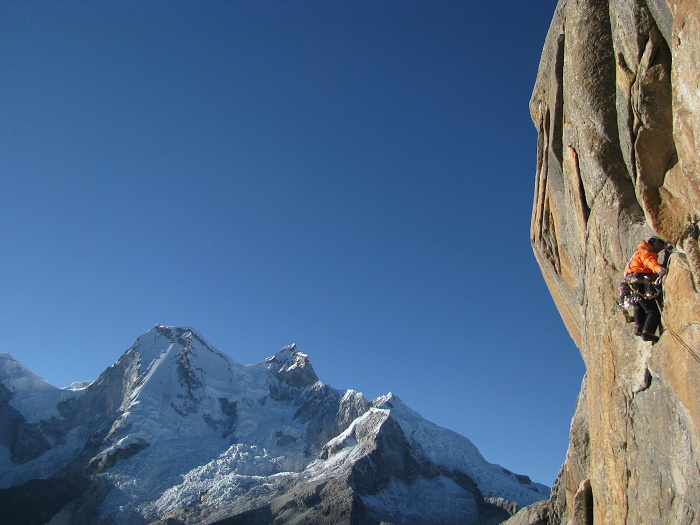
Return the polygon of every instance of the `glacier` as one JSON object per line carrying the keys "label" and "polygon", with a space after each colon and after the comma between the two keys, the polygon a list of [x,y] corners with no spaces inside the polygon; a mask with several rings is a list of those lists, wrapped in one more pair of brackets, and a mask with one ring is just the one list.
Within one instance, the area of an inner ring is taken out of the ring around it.
{"label": "glacier", "polygon": [[[431,423],[391,393],[371,401],[355,390],[337,390],[319,381],[308,357],[291,344],[257,364],[241,365],[211,345],[192,327],[155,325],[94,381],[58,389],[30,372],[8,354],[0,354],[0,422],[5,431],[0,431],[0,508],[4,497],[20,495],[32,482],[75,481],[75,491],[45,505],[55,523],[151,523],[169,518],[172,523],[215,523],[238,516],[240,523],[452,523],[499,523],[519,508],[549,497],[549,488],[485,460],[470,439]],[[19,505],[19,512],[39,512]]]}

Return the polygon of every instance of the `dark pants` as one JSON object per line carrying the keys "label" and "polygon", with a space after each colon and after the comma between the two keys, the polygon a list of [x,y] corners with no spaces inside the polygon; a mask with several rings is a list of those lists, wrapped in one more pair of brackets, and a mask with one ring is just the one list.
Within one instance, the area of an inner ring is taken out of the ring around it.
{"label": "dark pants", "polygon": [[652,299],[641,299],[635,304],[634,311],[634,316],[635,326],[643,332],[651,334],[655,334],[660,322],[660,312],[656,300]]}

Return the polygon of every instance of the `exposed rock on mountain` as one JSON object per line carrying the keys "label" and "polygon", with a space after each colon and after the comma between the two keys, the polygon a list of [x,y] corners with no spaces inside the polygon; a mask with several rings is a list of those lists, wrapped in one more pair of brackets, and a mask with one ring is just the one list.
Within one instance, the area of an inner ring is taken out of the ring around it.
{"label": "exposed rock on mountain", "polygon": [[391,394],[370,402],[354,390],[339,391],[320,382],[308,358],[292,345],[257,365],[240,365],[212,347],[191,328],[157,326],[143,336],[94,382],[58,389],[35,376],[7,354],[0,354],[0,523],[50,524],[233,524],[433,524],[456,523],[489,525],[499,523],[521,507],[549,497],[548,488],[484,460],[470,440],[426,421]]}
{"label": "exposed rock on mountain", "polygon": [[[531,232],[535,256],[564,321],[585,362],[587,371],[572,424],[569,450],[549,503],[516,515],[509,524],[691,524],[700,521],[700,289],[697,218],[700,213],[700,182],[697,157],[700,126],[700,6],[697,0],[559,0],[547,37],[529,110],[539,133],[537,174]],[[617,308],[617,285],[638,242],[656,234],[679,248],[671,258],[665,285],[662,337],[655,347],[638,339]]]}

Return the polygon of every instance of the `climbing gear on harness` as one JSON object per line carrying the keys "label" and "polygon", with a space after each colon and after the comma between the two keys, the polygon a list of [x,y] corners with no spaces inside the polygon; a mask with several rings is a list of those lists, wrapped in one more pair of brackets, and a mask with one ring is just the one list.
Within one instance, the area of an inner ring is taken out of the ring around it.
{"label": "climbing gear on harness", "polygon": [[618,287],[619,293],[618,304],[624,316],[627,323],[630,323],[634,321],[633,315],[629,311],[638,300],[638,295],[634,293],[626,280],[623,280]]}
{"label": "climbing gear on harness", "polygon": [[625,316],[627,322],[633,322],[634,318],[628,310],[634,307],[635,303],[643,299],[655,299],[662,293],[661,278],[653,274],[644,274],[634,273],[628,275],[619,285],[619,294],[618,304]]}

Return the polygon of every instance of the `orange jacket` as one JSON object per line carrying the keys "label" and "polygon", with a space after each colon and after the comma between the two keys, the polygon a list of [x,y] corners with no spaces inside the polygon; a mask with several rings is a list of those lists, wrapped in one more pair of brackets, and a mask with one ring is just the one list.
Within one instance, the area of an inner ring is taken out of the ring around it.
{"label": "orange jacket", "polygon": [[658,257],[656,253],[648,242],[642,241],[638,246],[636,251],[625,271],[625,276],[626,276],[632,273],[657,273],[663,267],[658,261]]}

